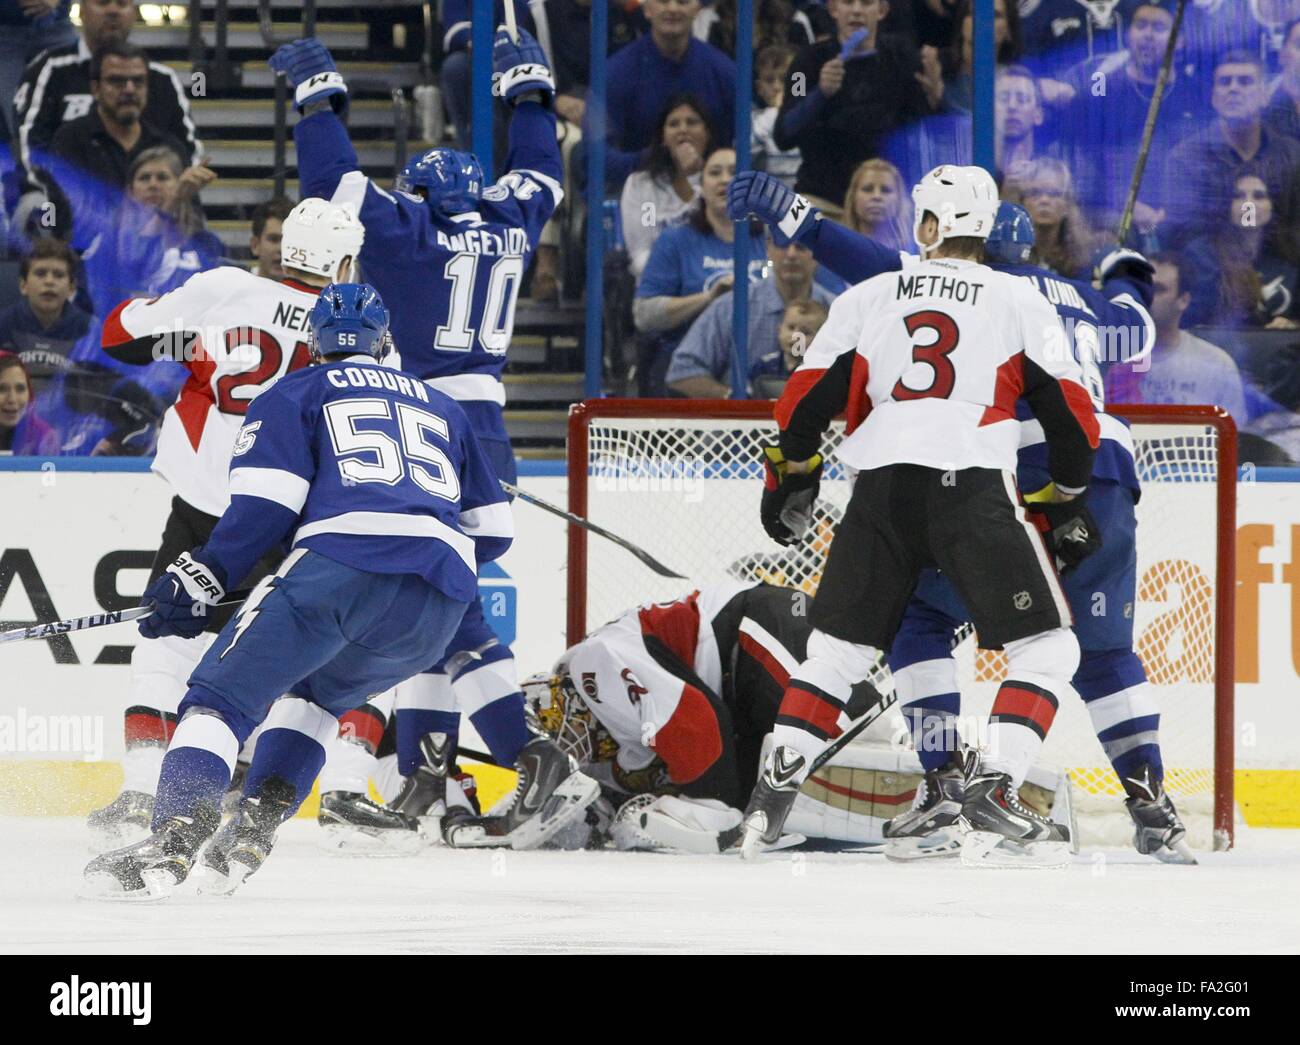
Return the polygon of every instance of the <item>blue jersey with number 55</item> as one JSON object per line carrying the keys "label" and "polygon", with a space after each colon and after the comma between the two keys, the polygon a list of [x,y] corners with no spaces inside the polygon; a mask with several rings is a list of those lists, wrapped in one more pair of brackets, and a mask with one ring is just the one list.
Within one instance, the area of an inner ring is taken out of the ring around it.
{"label": "blue jersey with number 55", "polygon": [[345,128],[333,112],[320,112],[300,120],[294,130],[303,196],[321,196],[356,207],[366,233],[360,256],[365,280],[376,287],[392,315],[392,334],[405,369],[460,401],[505,402],[501,376],[512,334],[516,304],[523,277],[542,228],[563,197],[554,114],[533,101],[518,105],[511,119],[507,173],[484,191],[477,210],[453,216],[445,215],[419,197],[381,189],[362,173]]}
{"label": "blue jersey with number 55", "polygon": [[459,405],[409,374],[383,366],[360,354],[291,373],[251,403],[236,441],[230,467],[230,504],[204,550],[232,582],[244,577],[258,557],[281,539],[367,572],[418,574],[453,599],[468,602],[475,598],[478,566],[503,554],[514,535],[510,511],[495,475]]}

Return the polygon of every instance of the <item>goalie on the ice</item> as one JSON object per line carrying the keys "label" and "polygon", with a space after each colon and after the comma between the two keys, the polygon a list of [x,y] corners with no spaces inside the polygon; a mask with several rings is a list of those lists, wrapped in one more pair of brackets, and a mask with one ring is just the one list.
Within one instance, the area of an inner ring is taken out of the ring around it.
{"label": "goalie on the ice", "polygon": [[[525,681],[525,692],[543,727],[601,783],[611,809],[619,809],[608,832],[618,847],[717,852],[739,838],[742,806],[757,781],[765,739],[771,734],[789,676],[806,654],[811,598],[801,591],[764,584],[724,582],[694,590],[672,602],[643,604],[600,628],[564,653],[551,672]],[[809,835],[866,841],[878,838],[882,821],[896,810],[897,804],[837,801],[822,781],[820,802],[810,792],[790,827]],[[849,714],[860,717],[882,698],[868,682],[854,688]]]}

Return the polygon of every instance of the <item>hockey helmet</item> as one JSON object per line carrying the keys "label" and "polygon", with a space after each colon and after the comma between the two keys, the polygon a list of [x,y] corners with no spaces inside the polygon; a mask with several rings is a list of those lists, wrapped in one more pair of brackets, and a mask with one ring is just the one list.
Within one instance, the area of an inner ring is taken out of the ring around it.
{"label": "hockey helmet", "polygon": [[309,344],[314,359],[363,354],[381,361],[392,343],[387,335],[390,318],[389,313],[376,290],[368,284],[352,283],[334,283],[323,289],[309,317]]}
{"label": "hockey helmet", "polygon": [[[912,190],[915,211],[914,238],[923,249],[931,249],[948,238],[961,237],[987,238],[992,228],[999,204],[997,185],[991,175],[981,167],[971,166],[941,165],[924,176]],[[938,220],[938,238],[934,244],[921,244],[918,237],[926,213],[932,213]]]}
{"label": "hockey helmet", "polygon": [[554,739],[558,747],[577,760],[580,766],[612,760],[619,749],[617,743],[594,716],[578,692],[569,673],[567,664],[563,661],[556,665],[555,673],[537,673],[524,680],[522,686],[528,711],[536,720],[541,729]]}
{"label": "hockey helmet", "polygon": [[364,229],[353,206],[316,198],[307,198],[298,203],[285,218],[282,229],[281,256],[282,265],[335,280],[339,277],[341,263],[349,257],[355,265],[364,241]]}
{"label": "hockey helmet", "polygon": [[1035,243],[1035,230],[1031,217],[1023,207],[1015,203],[1003,202],[999,208],[991,231],[986,242],[986,252],[989,260],[1008,265],[1024,265],[1030,263]]}
{"label": "hockey helmet", "polygon": [[422,190],[426,200],[439,210],[450,215],[474,210],[482,193],[485,177],[478,159],[471,153],[444,148],[435,148],[408,162],[401,174],[395,180],[395,187],[400,191],[413,195],[420,195]]}

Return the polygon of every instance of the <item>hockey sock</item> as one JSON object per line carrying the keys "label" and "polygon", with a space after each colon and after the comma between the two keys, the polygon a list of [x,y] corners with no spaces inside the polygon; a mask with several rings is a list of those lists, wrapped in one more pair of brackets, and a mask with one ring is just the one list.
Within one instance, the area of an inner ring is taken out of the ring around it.
{"label": "hockey sock", "polygon": [[791,677],[778,710],[773,732],[775,746],[793,747],[809,765],[828,743],[838,737],[851,720],[846,709],[853,685],[868,677],[875,668],[878,652],[874,647],[847,642],[814,629],[807,643],[807,657]]}
{"label": "hockey sock", "polygon": [[199,710],[188,712],[178,725],[161,767],[153,817],[153,830],[174,816],[193,816],[200,804],[207,803],[218,807],[230,781],[239,748],[239,742],[233,730],[219,715]]}
{"label": "hockey sock", "polygon": [[520,751],[535,736],[527,727],[524,711],[524,699],[522,691],[502,697],[469,716],[470,721],[487,746],[495,761],[504,766],[513,765]]}
{"label": "hockey sock", "polygon": [[339,726],[337,719],[323,708],[299,697],[285,696],[272,705],[247,774],[244,790],[245,796],[257,796],[267,778],[278,777],[293,787],[295,794],[294,811],[306,799],[325,761],[326,745],[337,739]]}
{"label": "hockey sock", "polygon": [[1085,702],[1096,734],[1121,781],[1131,778],[1143,779],[1143,766],[1150,766],[1155,781],[1163,780],[1163,765],[1158,736],[1160,715],[1140,660],[1130,648],[1100,651],[1084,651],[1073,684]]}
{"label": "hockey sock", "polygon": [[339,735],[326,746],[326,762],[320,774],[320,792],[337,791],[367,793],[375,761],[375,753],[382,738],[386,723],[384,715],[372,704],[368,703],[339,716]]}
{"label": "hockey sock", "polygon": [[514,659],[507,646],[494,644],[479,650],[477,656],[462,670],[455,674],[453,684],[457,705],[469,718],[495,760],[502,765],[509,766],[513,764],[519,752],[533,737],[527,726],[524,713],[524,698],[518,683]]}
{"label": "hockey sock", "polygon": [[155,795],[163,758],[178,722],[177,709],[188,688],[187,680],[208,645],[208,639],[187,640],[171,636],[138,643],[132,654],[130,693],[130,705],[125,712],[124,731],[125,749],[123,790]]}
{"label": "hockey sock", "polygon": [[158,784],[160,770],[166,750],[176,730],[177,718],[175,714],[141,706],[127,708],[124,725],[125,749],[123,761],[124,778],[122,790],[140,792],[151,795],[155,794]]}
{"label": "hockey sock", "polygon": [[424,673],[410,678],[396,687],[394,705],[395,729],[398,769],[402,776],[410,776],[424,761],[419,748],[419,741],[429,732],[441,732],[449,735],[454,745],[459,729],[460,715],[456,708],[456,697],[450,680],[442,671]]}
{"label": "hockey sock", "polygon": [[901,706],[901,712],[910,729],[914,747],[925,771],[937,770],[947,763],[951,754],[960,745],[956,719],[960,711],[960,697],[955,680],[955,665],[951,655],[911,664],[894,670],[894,679]]}
{"label": "hockey sock", "polygon": [[1006,644],[1008,673],[994,700],[988,722],[988,747],[981,760],[985,769],[1009,774],[1015,786],[1019,786],[1037,756],[1054,720],[1058,705],[1058,695],[1077,668],[1079,660],[1079,644],[1073,633],[1066,628],[1058,628]]}

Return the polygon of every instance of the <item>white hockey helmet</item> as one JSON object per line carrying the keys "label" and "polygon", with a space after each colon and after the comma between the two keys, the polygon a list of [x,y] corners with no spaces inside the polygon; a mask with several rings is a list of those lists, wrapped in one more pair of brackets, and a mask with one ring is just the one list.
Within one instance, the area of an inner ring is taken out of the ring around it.
{"label": "white hockey helmet", "polygon": [[[914,213],[914,238],[923,249],[930,249],[947,238],[960,237],[987,238],[993,226],[1000,202],[997,185],[991,175],[981,167],[971,166],[941,165],[924,176],[913,189]],[[939,222],[938,239],[934,244],[922,245],[918,238],[924,215],[928,212],[934,214]]]}
{"label": "white hockey helmet", "polygon": [[[339,280],[339,266],[345,258],[353,258],[354,266],[364,241],[364,228],[351,204],[339,204],[320,198],[307,198],[298,203],[284,220],[282,228],[281,257],[282,265],[328,278],[332,281]],[[350,278],[356,279],[355,270]]]}

